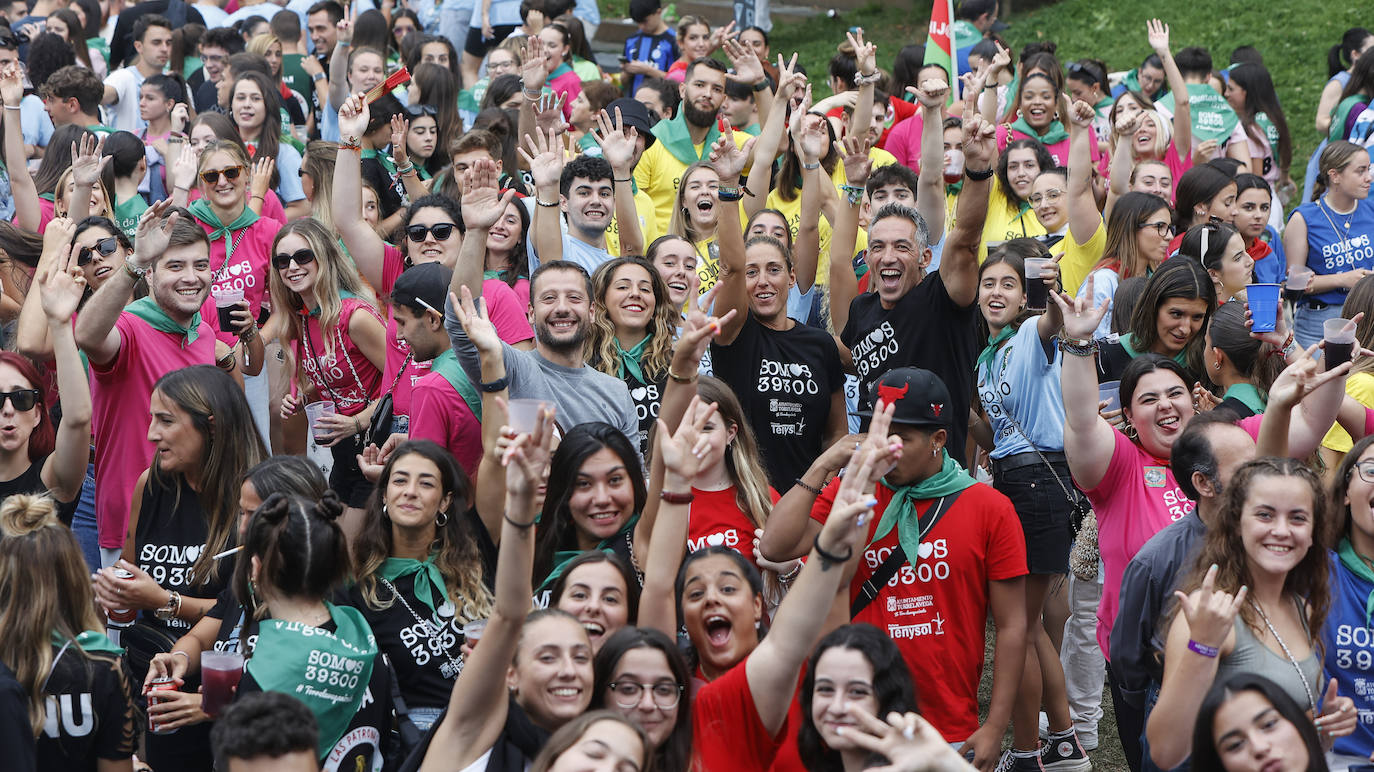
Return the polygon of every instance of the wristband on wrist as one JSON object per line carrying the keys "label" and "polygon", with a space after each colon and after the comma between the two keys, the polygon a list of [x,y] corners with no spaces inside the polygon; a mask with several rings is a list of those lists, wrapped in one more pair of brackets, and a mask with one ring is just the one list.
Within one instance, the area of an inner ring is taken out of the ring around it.
{"label": "wristband on wrist", "polygon": [[23,110],[21,105],[13,105],[5,104],[3,109],[17,111]]}
{"label": "wristband on wrist", "polygon": [[752,90],[757,93],[769,90],[770,86],[766,78],[752,85]]}
{"label": "wristband on wrist", "polygon": [[811,493],[816,496],[821,495],[822,489],[808,484],[800,477],[795,480],[794,484],[802,489]]}
{"label": "wristband on wrist", "polygon": [[989,179],[995,174],[995,170],[991,168],[984,170],[975,171],[966,167],[965,170],[965,176],[969,179],[975,181],[981,181]]}
{"label": "wristband on wrist", "polygon": [[507,514],[502,514],[505,521],[514,527],[521,530],[526,530],[534,526],[538,522],[537,518],[527,523],[521,523],[513,519]]}
{"label": "wristband on wrist", "polygon": [[804,170],[814,170],[820,168],[820,162],[811,163],[807,163],[803,161],[801,165]]}
{"label": "wristband on wrist", "polygon": [[145,267],[137,266],[130,260],[126,260],[124,264],[124,272],[128,275],[136,282],[143,278],[147,270]]}
{"label": "wristband on wrist", "polygon": [[480,390],[486,393],[495,393],[504,390],[508,387],[508,378],[504,376],[495,380],[487,382],[482,382],[478,384]]}
{"label": "wristband on wrist", "polygon": [[856,74],[854,78],[855,85],[859,87],[876,84],[883,78],[881,71],[875,69],[870,75]]}
{"label": "wristband on wrist", "polygon": [[690,384],[696,382],[697,378],[697,372],[689,376],[683,376],[675,373],[670,366],[667,373],[670,379],[677,383],[686,384]]}
{"label": "wristband on wrist", "polygon": [[311,77],[312,83],[317,83],[321,81],[326,79],[325,73],[321,72],[315,72]]}
{"label": "wristband on wrist", "polygon": [[691,491],[685,492],[672,492],[665,490],[660,492],[660,497],[665,503],[683,505],[690,504],[694,499],[694,495]]}
{"label": "wristband on wrist", "polygon": [[821,547],[818,534],[815,538],[813,544],[813,548],[820,558],[822,569],[827,569],[835,565],[843,564],[853,557],[854,551],[851,546],[845,555],[838,555],[828,552]]}
{"label": "wristband on wrist", "polygon": [[1209,646],[1198,642],[1196,640],[1190,639],[1188,642],[1188,649],[1193,652],[1208,658],[1217,658],[1220,651],[1218,647]]}

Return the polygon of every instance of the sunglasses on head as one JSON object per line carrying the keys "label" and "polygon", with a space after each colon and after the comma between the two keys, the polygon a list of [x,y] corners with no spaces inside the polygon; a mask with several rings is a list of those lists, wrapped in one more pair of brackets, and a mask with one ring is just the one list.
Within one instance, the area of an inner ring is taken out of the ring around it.
{"label": "sunglasses on head", "polygon": [[420,224],[414,224],[406,227],[406,234],[412,243],[423,243],[431,232],[436,241],[447,241],[453,233],[456,225],[452,223],[440,223],[428,226]]}
{"label": "sunglasses on head", "polygon": [[413,118],[418,118],[422,116],[426,116],[433,117],[437,116],[437,110],[434,106],[425,104],[407,106],[405,109],[406,114]]}
{"label": "sunglasses on head", "polygon": [[98,240],[93,246],[88,247],[84,246],[79,248],[76,260],[78,266],[83,267],[89,264],[94,258],[94,253],[98,253],[102,258],[112,255],[119,246],[118,238],[112,236]]}
{"label": "sunglasses on head", "polygon": [[273,267],[278,270],[285,270],[293,261],[298,266],[303,266],[315,260],[315,256],[312,250],[308,249],[300,249],[294,253],[279,253],[273,256],[272,262]]}
{"label": "sunglasses on head", "polygon": [[238,179],[243,170],[242,166],[237,165],[217,170],[207,170],[200,173],[201,178],[207,185],[214,185],[218,183],[221,173],[227,181],[233,181]]}
{"label": "sunglasses on head", "polygon": [[15,410],[21,412],[30,410],[36,405],[41,393],[38,389],[21,389],[13,391],[0,392],[0,409],[7,399],[13,406]]}

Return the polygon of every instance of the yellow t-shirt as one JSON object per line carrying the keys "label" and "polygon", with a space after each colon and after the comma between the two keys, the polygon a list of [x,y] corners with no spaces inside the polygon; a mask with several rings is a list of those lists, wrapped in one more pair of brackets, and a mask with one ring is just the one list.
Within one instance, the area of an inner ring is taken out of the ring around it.
{"label": "yellow t-shirt", "polygon": [[[1359,372],[1350,375],[1346,382],[1346,393],[1351,397],[1366,407],[1374,408],[1374,374],[1366,372]],[[1337,423],[1331,428],[1323,439],[1322,446],[1340,453],[1347,453],[1353,446],[1353,441],[1347,432]]]}
{"label": "yellow t-shirt", "polygon": [[[661,141],[657,141],[645,150],[635,168],[634,177],[640,191],[646,193],[652,201],[656,220],[655,226],[656,232],[662,234],[668,232],[675,197],[687,166],[670,153]],[[751,136],[741,132],[734,135],[737,146],[742,146]],[[692,146],[699,157],[705,151],[709,156],[709,150],[704,143]]]}
{"label": "yellow t-shirt", "polygon": [[1086,279],[1102,256],[1106,237],[1105,225],[1099,217],[1099,222],[1095,231],[1088,241],[1080,246],[1069,233],[1055,247],[1051,247],[1051,253],[1063,249],[1064,255],[1060,262],[1061,280],[1065,290],[1070,296],[1076,296],[1080,286]]}
{"label": "yellow t-shirt", "polygon": [[996,244],[1014,238],[1043,236],[1046,232],[1029,206],[1021,213],[1012,208],[1010,202],[1001,188],[999,180],[994,176],[988,203],[982,242],[979,247],[978,255],[980,262],[987,256],[989,242]]}
{"label": "yellow t-shirt", "polygon": [[[658,229],[654,208],[654,203],[645,191],[641,189],[635,191],[634,200],[642,236],[643,249],[646,253],[649,247],[658,236],[663,235]],[[621,256],[617,222],[613,216],[611,223],[606,232],[607,250],[610,257],[617,257]]]}

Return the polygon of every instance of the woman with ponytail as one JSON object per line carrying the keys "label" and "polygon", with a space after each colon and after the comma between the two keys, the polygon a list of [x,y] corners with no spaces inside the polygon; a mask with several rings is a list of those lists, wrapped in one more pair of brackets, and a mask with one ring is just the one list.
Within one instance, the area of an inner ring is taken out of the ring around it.
{"label": "woman with ponytail", "polygon": [[[27,696],[29,725],[19,730],[36,739],[37,769],[131,771],[138,719],[132,685],[119,649],[102,632],[104,626],[94,607],[86,563],[72,533],[56,519],[56,504],[47,497],[22,494],[7,497],[0,506],[0,664],[11,670]],[[6,748],[7,763],[14,762],[19,748]],[[61,716],[48,712],[58,705]]]}
{"label": "woman with ponytail", "polygon": [[318,758],[333,758],[339,769],[375,769],[383,767],[381,743],[390,734],[392,706],[390,670],[361,611],[348,606],[336,606],[327,600],[349,574],[349,558],[344,534],[337,521],[345,506],[331,491],[317,501],[274,493],[256,510],[244,534],[244,547],[233,578],[234,593],[247,612],[247,621],[241,635],[247,659],[236,696],[262,691],[284,692],[302,701],[314,713],[319,727]]}
{"label": "woman with ponytail", "polygon": [[[1269,389],[1285,365],[1280,351],[1251,335],[1246,325],[1246,304],[1242,301],[1224,302],[1212,315],[1205,337],[1203,357],[1206,377],[1214,384],[1224,390],[1221,406],[1229,409],[1241,418],[1263,413],[1267,402]],[[1285,334],[1284,323],[1279,321],[1279,334]]]}
{"label": "woman with ponytail", "polygon": [[1350,81],[1355,66],[1364,51],[1374,45],[1374,34],[1364,27],[1349,28],[1343,34],[1340,42],[1332,46],[1327,52],[1328,80],[1323,88],[1316,112],[1315,124],[1317,131],[1324,134],[1329,130],[1332,123],[1332,112],[1340,101],[1342,91]]}

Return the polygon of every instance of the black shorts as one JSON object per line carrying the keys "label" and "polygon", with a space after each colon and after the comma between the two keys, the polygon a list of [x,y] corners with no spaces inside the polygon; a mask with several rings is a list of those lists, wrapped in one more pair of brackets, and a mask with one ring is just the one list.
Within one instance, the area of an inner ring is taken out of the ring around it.
{"label": "black shorts", "polygon": [[500,25],[492,27],[494,38],[484,40],[480,26],[470,27],[468,34],[463,46],[463,51],[477,58],[483,58],[516,30],[519,25]]}
{"label": "black shorts", "polygon": [[[1068,570],[1069,556],[1074,536],[1071,521],[1075,501],[1065,499],[1065,487],[1072,496],[1081,496],[1074,487],[1066,463],[1052,458],[1050,467],[1037,459],[1035,463],[1004,470],[993,461],[993,486],[1011,500],[1021,522],[1026,545],[1028,572],[1034,575],[1066,574]],[[1052,466],[1063,487],[1049,474]]]}
{"label": "black shorts", "polygon": [[330,448],[333,462],[328,481],[330,487],[347,507],[364,508],[375,486],[364,477],[357,463],[357,455],[362,452],[362,434],[356,434],[344,438]]}

